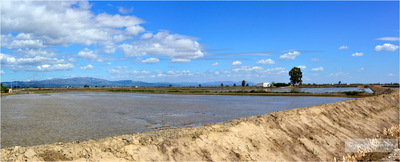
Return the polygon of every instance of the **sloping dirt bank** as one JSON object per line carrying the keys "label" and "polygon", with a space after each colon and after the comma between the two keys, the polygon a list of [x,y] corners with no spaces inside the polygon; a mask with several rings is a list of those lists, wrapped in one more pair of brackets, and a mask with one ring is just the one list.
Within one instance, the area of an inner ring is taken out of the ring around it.
{"label": "sloping dirt bank", "polygon": [[338,158],[345,155],[344,140],[352,139],[370,138],[381,132],[384,127],[388,127],[399,122],[399,91],[393,93],[321,105],[278,112],[246,118],[237,119],[228,122],[197,127],[119,136],[82,142],[60,143],[29,147],[14,147],[1,150],[1,161],[8,161],[58,161],[62,160],[83,161],[148,161],[152,160],[159,161],[175,160],[180,161],[231,161],[246,160],[289,161],[315,161],[319,160],[332,161],[334,157]]}

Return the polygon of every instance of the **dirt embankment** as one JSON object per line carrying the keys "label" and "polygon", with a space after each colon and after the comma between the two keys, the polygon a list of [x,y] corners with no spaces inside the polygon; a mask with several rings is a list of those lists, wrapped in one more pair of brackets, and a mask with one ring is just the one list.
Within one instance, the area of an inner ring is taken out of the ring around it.
{"label": "dirt embankment", "polygon": [[369,85],[369,87],[373,92],[374,90],[374,94],[378,95],[382,94],[386,94],[391,93],[396,91],[395,89],[387,87],[383,87],[379,85]]}
{"label": "dirt embankment", "polygon": [[130,135],[125,135],[81,142],[63,143],[29,147],[14,147],[1,150],[1,161],[36,161],[45,160],[49,161],[66,160],[80,161],[84,160],[95,161],[147,161],[151,160],[160,161],[174,160],[179,161],[227,161],[250,160],[287,161],[315,161],[319,160],[332,161],[334,157],[341,159],[345,153],[344,140],[351,139],[370,138],[380,133],[384,127],[388,127],[399,122],[399,91],[393,93],[321,105],[278,112],[252,117],[233,120],[225,123],[213,124],[200,127],[187,128]]}

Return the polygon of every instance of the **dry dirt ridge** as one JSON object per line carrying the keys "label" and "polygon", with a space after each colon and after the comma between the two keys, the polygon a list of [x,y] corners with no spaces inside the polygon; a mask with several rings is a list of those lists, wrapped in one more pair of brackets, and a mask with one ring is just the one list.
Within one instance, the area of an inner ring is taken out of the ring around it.
{"label": "dry dirt ridge", "polygon": [[399,122],[399,91],[387,94],[309,107],[277,112],[268,114],[233,120],[228,122],[196,127],[129,135],[116,136],[97,140],[92,140],[83,142],[57,143],[50,145],[46,145],[27,147],[16,147],[1,149],[1,161],[59,161],[63,160],[74,161],[204,161],[239,161],[250,160],[281,161],[332,161],[334,157],[340,159],[345,153],[344,140],[352,139],[370,138],[381,132],[384,127],[388,127]]}

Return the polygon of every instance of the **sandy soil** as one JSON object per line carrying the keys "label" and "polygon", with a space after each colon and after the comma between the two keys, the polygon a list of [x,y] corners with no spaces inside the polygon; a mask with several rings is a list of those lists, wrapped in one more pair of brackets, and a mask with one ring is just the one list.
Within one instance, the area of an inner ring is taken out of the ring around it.
{"label": "sandy soil", "polygon": [[14,147],[1,150],[1,161],[60,161],[64,160],[73,161],[232,161],[255,160],[278,161],[333,161],[334,156],[339,160],[345,153],[344,140],[352,139],[370,138],[380,133],[384,127],[388,127],[399,122],[399,91],[388,94],[309,107],[277,112],[258,116],[233,120],[225,123],[213,124],[200,127],[187,128],[112,137],[82,142],[62,143],[56,143],[52,145],[47,145],[28,147]]}

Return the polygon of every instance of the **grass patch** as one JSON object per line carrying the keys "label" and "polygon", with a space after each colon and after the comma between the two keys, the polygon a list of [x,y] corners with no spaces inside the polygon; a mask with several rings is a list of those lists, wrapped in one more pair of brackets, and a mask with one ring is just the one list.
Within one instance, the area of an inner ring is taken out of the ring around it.
{"label": "grass patch", "polygon": [[356,91],[343,91],[345,92],[341,92],[347,95],[356,95],[364,92]]}
{"label": "grass patch", "polygon": [[156,91],[152,90],[131,90],[120,89],[116,90],[110,90],[108,91],[115,92],[136,92],[149,93],[153,93]]}

